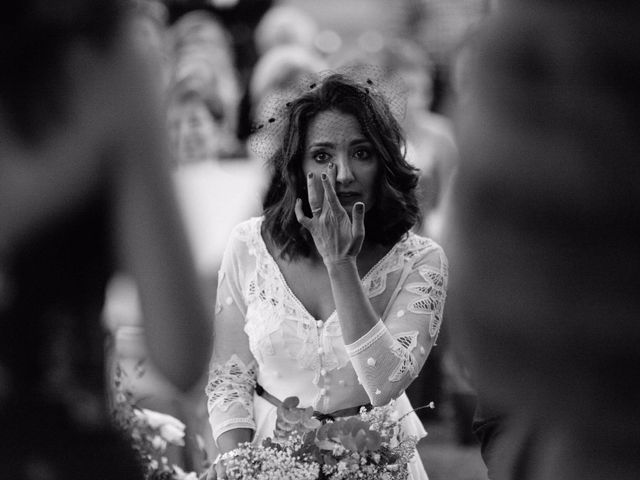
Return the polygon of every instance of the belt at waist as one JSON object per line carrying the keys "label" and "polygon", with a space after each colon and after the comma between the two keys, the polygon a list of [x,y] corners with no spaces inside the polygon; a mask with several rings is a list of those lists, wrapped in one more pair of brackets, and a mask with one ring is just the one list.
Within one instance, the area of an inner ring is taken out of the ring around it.
{"label": "belt at waist", "polygon": [[[313,417],[319,420],[323,423],[330,420],[333,421],[337,418],[358,415],[363,406],[368,411],[373,408],[372,404],[368,403],[363,405],[340,409],[330,413],[324,413],[316,411],[313,412]],[[257,384],[255,390],[256,394],[260,396],[275,406],[278,407],[282,406],[283,402],[268,392],[259,384]]]}

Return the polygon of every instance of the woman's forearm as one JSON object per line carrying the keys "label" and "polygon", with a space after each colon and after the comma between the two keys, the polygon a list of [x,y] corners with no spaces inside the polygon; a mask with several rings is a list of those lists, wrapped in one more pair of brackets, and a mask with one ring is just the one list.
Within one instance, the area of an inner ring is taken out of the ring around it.
{"label": "woman's forearm", "polygon": [[354,257],[336,262],[326,263],[331,285],[336,309],[340,323],[345,344],[350,344],[359,339],[369,331],[378,323],[379,319],[363,289]]}
{"label": "woman's forearm", "polygon": [[238,428],[236,429],[229,430],[223,433],[217,438],[216,443],[220,452],[221,453],[225,453],[238,447],[239,444],[252,441],[253,433],[252,429],[242,428]]}

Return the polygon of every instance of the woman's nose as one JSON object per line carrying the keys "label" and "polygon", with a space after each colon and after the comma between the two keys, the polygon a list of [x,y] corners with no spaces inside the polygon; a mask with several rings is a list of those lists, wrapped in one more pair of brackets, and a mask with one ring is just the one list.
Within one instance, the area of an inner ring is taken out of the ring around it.
{"label": "woman's nose", "polygon": [[336,182],[346,186],[355,180],[350,163],[347,158],[339,158],[335,164],[335,168],[337,168],[336,175]]}

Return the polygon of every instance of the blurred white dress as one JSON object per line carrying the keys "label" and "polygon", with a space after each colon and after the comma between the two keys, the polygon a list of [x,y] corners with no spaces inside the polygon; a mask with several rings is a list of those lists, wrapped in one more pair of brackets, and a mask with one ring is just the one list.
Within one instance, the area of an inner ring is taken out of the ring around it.
{"label": "blurred white dress", "polygon": [[[301,407],[312,406],[316,411],[327,413],[364,404],[385,405],[393,399],[400,416],[413,409],[404,391],[420,371],[437,336],[441,322],[447,282],[447,261],[442,249],[432,240],[409,233],[390,250],[361,280],[373,307],[382,318],[377,325],[353,344],[344,345],[336,311],[326,319],[313,318],[289,288],[275,260],[268,251],[261,234],[262,216],[242,223],[234,229],[225,253],[219,278],[215,324],[214,355],[207,388],[209,417],[214,438],[235,427],[255,430],[254,442],[273,435],[277,408],[255,392],[256,382],[280,400],[297,395]],[[411,412],[403,421],[403,433],[421,438],[427,434],[416,414]],[[417,452],[410,466],[410,478],[415,480],[428,478]]]}

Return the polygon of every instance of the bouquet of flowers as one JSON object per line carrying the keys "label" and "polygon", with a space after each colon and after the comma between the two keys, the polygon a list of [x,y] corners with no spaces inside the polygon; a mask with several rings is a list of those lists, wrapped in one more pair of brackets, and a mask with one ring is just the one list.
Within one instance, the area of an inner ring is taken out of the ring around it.
{"label": "bouquet of flowers", "polygon": [[407,465],[414,452],[417,441],[416,437],[403,438],[400,426],[400,419],[391,404],[366,411],[363,407],[359,415],[336,419],[323,424],[313,417],[313,408],[298,408],[299,398],[290,397],[278,408],[276,428],[274,438],[268,438],[259,445],[246,443],[221,456],[229,480],[265,480],[275,478],[290,480],[349,480],[353,479],[372,480],[402,480],[408,477]]}
{"label": "bouquet of flowers", "polygon": [[[170,464],[166,455],[168,445],[184,447],[185,427],[184,423],[172,416],[140,407],[136,405],[133,393],[127,389],[123,380],[125,374],[121,367],[117,365],[114,379],[115,395],[112,416],[116,425],[127,435],[131,438],[133,448],[137,453],[144,470],[146,480],[198,480],[197,472],[185,472],[179,466]],[[197,438],[200,447],[204,452],[204,443],[201,438]]]}

